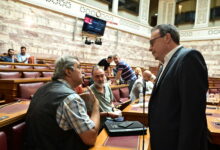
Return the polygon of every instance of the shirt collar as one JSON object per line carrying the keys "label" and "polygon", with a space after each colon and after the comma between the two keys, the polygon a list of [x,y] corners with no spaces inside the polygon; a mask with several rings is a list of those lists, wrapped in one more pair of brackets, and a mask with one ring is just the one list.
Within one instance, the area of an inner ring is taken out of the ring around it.
{"label": "shirt collar", "polygon": [[68,87],[71,88],[70,84],[65,80],[63,79],[59,79],[57,80],[63,83]]}
{"label": "shirt collar", "polygon": [[[100,94],[104,94],[100,92],[99,92],[96,87],[94,83],[93,85],[94,87],[96,92]],[[104,82],[103,87],[104,91],[107,91],[106,90],[106,84]],[[104,93],[105,93],[106,92],[104,92]]]}
{"label": "shirt collar", "polygon": [[161,64],[166,64],[171,58],[176,51],[182,46],[180,45],[176,47],[169,52],[164,58],[164,63]]}

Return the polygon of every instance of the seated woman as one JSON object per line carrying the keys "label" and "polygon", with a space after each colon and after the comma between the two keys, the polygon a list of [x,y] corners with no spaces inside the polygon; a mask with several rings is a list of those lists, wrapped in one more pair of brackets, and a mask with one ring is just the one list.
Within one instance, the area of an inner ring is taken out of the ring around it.
{"label": "seated woman", "polygon": [[137,78],[141,78],[143,75],[142,76],[142,71],[140,67],[136,67],[134,71],[135,71],[135,74]]}

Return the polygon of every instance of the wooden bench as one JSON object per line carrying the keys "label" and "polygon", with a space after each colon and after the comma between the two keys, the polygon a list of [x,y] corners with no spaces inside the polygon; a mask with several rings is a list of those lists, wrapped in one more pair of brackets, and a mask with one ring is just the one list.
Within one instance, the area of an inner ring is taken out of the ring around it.
{"label": "wooden bench", "polygon": [[13,102],[18,95],[18,85],[21,83],[29,83],[42,82],[46,82],[51,81],[51,78],[18,78],[14,79],[0,79],[0,93],[3,97],[6,103]]}

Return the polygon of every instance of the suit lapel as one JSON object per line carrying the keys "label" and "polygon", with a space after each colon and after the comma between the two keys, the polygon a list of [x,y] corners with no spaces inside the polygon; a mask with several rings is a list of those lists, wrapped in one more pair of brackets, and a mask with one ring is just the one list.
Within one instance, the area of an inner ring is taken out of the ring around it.
{"label": "suit lapel", "polygon": [[[161,74],[160,80],[155,82],[153,90],[152,95],[156,92],[161,83],[161,82],[165,76],[171,65],[173,64],[181,50],[182,49],[184,48],[182,47],[180,47],[173,55],[169,61],[166,67],[166,69],[165,67],[162,76]],[[159,74],[157,77],[157,81],[159,76]]]}
{"label": "suit lapel", "polygon": [[158,79],[163,69],[163,65],[161,64],[159,68],[159,70],[157,74],[157,77],[154,83],[154,87],[153,88],[151,96],[153,94],[155,90],[157,85]]}

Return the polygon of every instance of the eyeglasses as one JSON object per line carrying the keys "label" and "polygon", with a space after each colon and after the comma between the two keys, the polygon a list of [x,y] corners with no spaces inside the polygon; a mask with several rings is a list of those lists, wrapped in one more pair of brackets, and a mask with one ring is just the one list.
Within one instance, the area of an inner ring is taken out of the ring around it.
{"label": "eyeglasses", "polygon": [[153,39],[149,40],[150,46],[154,46],[153,45],[156,39],[162,38],[164,36],[161,36],[157,37]]}
{"label": "eyeglasses", "polygon": [[[79,65],[76,66],[77,69],[81,69],[81,66]],[[69,69],[75,70],[73,69],[75,69],[72,65]]]}

